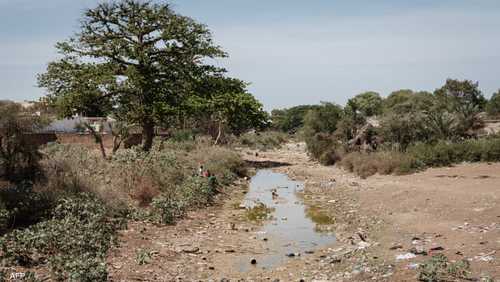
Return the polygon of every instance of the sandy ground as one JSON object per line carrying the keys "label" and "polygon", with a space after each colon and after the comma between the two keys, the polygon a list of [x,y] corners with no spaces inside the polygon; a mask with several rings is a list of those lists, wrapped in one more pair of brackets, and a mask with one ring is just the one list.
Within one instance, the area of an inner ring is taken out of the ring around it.
{"label": "sandy ground", "polygon": [[[238,207],[245,194],[249,181],[242,180],[231,187],[222,195],[217,205],[208,209],[194,212],[174,226],[158,226],[139,222],[131,223],[126,231],[122,232],[120,247],[113,250],[109,257],[111,280],[116,281],[298,281],[416,281],[417,271],[415,265],[429,258],[432,254],[443,253],[453,260],[467,259],[472,263],[472,278],[479,279],[488,277],[500,282],[500,164],[464,164],[450,168],[430,169],[421,173],[404,176],[374,176],[364,180],[334,167],[324,167],[308,159],[303,144],[289,144],[277,151],[265,152],[246,151],[242,153],[247,160],[262,164],[285,163],[289,165],[273,168],[279,172],[285,172],[292,178],[305,182],[304,204],[318,206],[335,219],[334,228],[338,242],[312,253],[289,259],[283,264],[272,269],[250,268],[249,272],[240,272],[240,266],[249,262],[252,257],[269,251],[269,244],[279,243],[257,239],[260,225],[244,219],[244,211]],[[429,254],[398,261],[395,256],[406,254],[412,247]],[[145,265],[138,263],[141,252],[148,254]]]}

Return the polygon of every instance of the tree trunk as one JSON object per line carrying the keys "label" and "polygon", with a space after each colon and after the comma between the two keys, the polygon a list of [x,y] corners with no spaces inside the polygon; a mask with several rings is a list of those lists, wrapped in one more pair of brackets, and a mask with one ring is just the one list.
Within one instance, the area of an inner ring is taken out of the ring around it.
{"label": "tree trunk", "polygon": [[90,132],[94,138],[96,143],[98,143],[99,144],[102,157],[106,160],[107,158],[105,147],[103,141],[102,135],[98,132],[95,131],[95,130],[89,123],[85,122],[84,125]]}
{"label": "tree trunk", "polygon": [[117,152],[120,147],[122,143],[123,139],[121,136],[113,136],[113,148],[112,153],[113,155]]}
{"label": "tree trunk", "polygon": [[222,122],[219,122],[218,127],[218,134],[216,139],[214,145],[217,145],[221,137],[222,133]]}
{"label": "tree trunk", "polygon": [[143,137],[143,150],[147,152],[148,152],[151,150],[153,142],[154,134],[154,123],[149,121],[143,124],[143,133],[142,131]]}

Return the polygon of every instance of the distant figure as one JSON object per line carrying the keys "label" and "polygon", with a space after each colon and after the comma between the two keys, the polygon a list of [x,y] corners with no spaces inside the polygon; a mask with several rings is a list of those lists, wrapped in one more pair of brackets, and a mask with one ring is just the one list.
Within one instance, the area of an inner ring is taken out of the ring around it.
{"label": "distant figure", "polygon": [[204,168],[202,164],[200,164],[198,170],[198,176],[203,177],[204,172]]}
{"label": "distant figure", "polygon": [[273,200],[277,199],[279,195],[278,196],[277,189],[273,189],[272,192],[272,198]]}

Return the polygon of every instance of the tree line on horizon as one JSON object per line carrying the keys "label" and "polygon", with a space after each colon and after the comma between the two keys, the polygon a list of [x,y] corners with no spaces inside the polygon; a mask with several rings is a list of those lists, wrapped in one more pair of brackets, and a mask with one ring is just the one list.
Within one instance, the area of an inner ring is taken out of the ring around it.
{"label": "tree line on horizon", "polygon": [[[385,99],[379,92],[369,91],[361,93],[348,100],[347,105],[343,108],[356,108],[364,117],[380,116],[405,103],[418,102],[424,99],[431,100],[431,96],[437,92],[432,93],[427,91],[414,91],[410,89],[402,89],[391,92]],[[304,119],[307,113],[311,110],[317,110],[330,102],[323,102],[319,104],[307,104],[272,110],[271,115],[272,128],[276,130],[288,133],[296,133],[304,124]],[[482,94],[478,95],[479,103],[479,110],[484,113],[486,118],[495,119],[500,118],[500,89],[492,94],[490,99],[485,98]],[[468,80],[462,81],[451,79],[447,79],[452,83],[461,83],[470,89],[477,88],[472,91],[479,91],[478,84]]]}
{"label": "tree line on horizon", "polygon": [[[455,161],[500,160],[500,142],[495,141],[495,135],[492,135],[493,141],[468,141],[482,139],[486,134],[484,130],[486,118],[498,118],[500,111],[500,90],[492,95],[491,99],[486,99],[481,92],[478,83],[468,80],[447,79],[443,86],[432,92],[421,91],[417,92],[407,89],[393,92],[385,99],[375,92],[366,92],[349,99],[345,107],[332,103],[324,102],[319,105],[303,105],[282,110],[274,110],[271,116],[273,128],[286,132],[296,132],[305,140],[309,154],[324,164],[334,164],[353,155],[366,162],[375,156],[365,156],[353,153],[375,153],[394,154],[394,158],[404,159],[403,164],[415,167],[437,164],[448,164]],[[426,154],[433,156],[424,161],[415,159]],[[453,152],[463,152],[463,159]],[[407,160],[410,154],[414,160]],[[388,165],[383,161],[379,161],[384,166]],[[459,150],[452,146],[462,146]],[[370,171],[378,171],[372,167]]]}

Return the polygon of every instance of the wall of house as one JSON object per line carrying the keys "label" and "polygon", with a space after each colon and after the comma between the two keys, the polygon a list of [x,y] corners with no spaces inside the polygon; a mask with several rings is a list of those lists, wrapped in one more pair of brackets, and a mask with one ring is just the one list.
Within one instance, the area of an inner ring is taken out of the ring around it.
{"label": "wall of house", "polygon": [[[91,148],[98,148],[98,144],[96,144],[95,139],[91,134],[67,133],[33,133],[31,134],[26,134],[27,139],[29,143],[39,146],[55,142],[62,144],[79,144]],[[132,134],[127,140],[123,142],[122,146],[127,148],[136,145],[140,145],[142,140],[142,134]],[[108,148],[112,148],[113,144],[113,136],[110,134],[103,134],[103,141],[104,145]]]}

